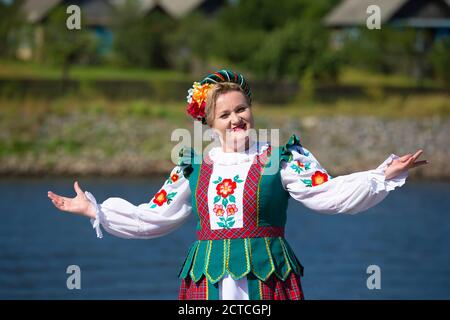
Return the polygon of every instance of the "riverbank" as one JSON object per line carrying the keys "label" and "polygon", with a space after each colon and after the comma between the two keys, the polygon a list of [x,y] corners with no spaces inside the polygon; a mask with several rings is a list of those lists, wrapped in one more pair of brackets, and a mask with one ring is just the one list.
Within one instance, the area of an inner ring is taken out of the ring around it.
{"label": "riverbank", "polygon": [[[173,166],[170,157],[172,148],[178,143],[170,141],[172,131],[178,128],[193,130],[192,122],[185,116],[183,104],[157,104],[144,100],[117,102],[100,99],[57,99],[53,102],[32,100],[22,101],[1,101],[0,134],[0,176],[46,176],[50,175],[67,176],[141,176],[166,175]],[[298,102],[287,106],[254,105],[257,128],[280,128],[281,141],[286,141],[293,132],[301,136],[302,144],[312,151],[333,176],[374,168],[391,153],[404,154],[422,148],[429,165],[414,171],[411,178],[450,179],[450,168],[447,164],[450,157],[450,121],[448,100],[445,95],[425,98],[380,100],[362,101],[338,101],[331,105]]]}

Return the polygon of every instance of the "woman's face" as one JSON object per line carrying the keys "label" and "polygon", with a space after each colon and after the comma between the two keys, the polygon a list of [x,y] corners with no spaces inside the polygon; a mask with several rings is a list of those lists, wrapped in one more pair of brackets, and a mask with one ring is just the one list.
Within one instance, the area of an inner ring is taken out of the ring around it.
{"label": "woman's face", "polygon": [[215,112],[212,127],[220,136],[220,140],[224,149],[226,152],[237,151],[243,151],[249,140],[249,130],[254,128],[254,122],[252,112],[246,98],[242,92],[238,91],[229,91],[218,96],[216,100]]}

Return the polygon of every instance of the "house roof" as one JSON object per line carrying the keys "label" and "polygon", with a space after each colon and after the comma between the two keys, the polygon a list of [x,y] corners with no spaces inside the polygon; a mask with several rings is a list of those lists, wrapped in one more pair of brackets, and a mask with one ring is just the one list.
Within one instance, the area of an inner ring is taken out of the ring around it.
{"label": "house roof", "polygon": [[[163,9],[166,13],[175,18],[180,18],[199,6],[207,0],[136,0],[140,2],[143,16],[159,6],[159,7]],[[78,4],[82,6],[82,10],[89,24],[99,24],[101,25],[108,24],[111,17],[111,8],[115,6],[119,6],[125,3],[126,0],[97,0],[93,1],[73,1],[73,4]],[[55,7],[65,0],[26,0],[24,4],[23,8],[27,21],[31,23],[35,23],[41,21],[46,18],[49,12]]]}
{"label": "house roof", "polygon": [[378,5],[382,13],[381,16],[381,24],[387,21],[409,0],[344,0],[329,13],[325,18],[325,24],[329,26],[351,26],[365,24],[368,16],[367,9],[369,5]]}
{"label": "house roof", "polygon": [[40,21],[45,17],[50,10],[61,2],[61,0],[26,0],[23,6],[23,11],[28,22],[33,23]]}
{"label": "house roof", "polygon": [[[207,0],[139,0],[143,15],[147,14],[158,6],[163,9],[166,13],[175,18],[179,18],[187,14]],[[110,0],[114,5],[119,6],[124,4],[127,0]]]}
{"label": "house roof", "polygon": [[391,22],[392,19],[407,25],[413,26],[414,25],[411,21],[420,21],[420,26],[449,25],[450,0],[430,1],[408,0],[344,0],[338,5],[325,17],[324,22],[327,26],[334,27],[340,27],[365,25],[368,16],[367,9],[370,5],[376,5],[380,7],[381,15],[381,23]]}
{"label": "house roof", "polygon": [[206,0],[161,0],[159,2],[161,7],[169,14],[175,18],[179,18],[187,14],[200,5]]}

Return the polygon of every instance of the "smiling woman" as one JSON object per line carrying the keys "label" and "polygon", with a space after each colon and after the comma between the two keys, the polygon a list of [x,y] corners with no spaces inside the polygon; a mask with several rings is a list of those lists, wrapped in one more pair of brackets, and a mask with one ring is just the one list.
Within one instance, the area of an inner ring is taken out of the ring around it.
{"label": "smiling woman", "polygon": [[[209,75],[200,82],[195,82],[193,88],[189,90],[187,111],[194,119],[206,124],[216,131],[219,136],[221,145],[199,155],[188,149],[182,151],[179,164],[174,168],[162,187],[149,202],[136,205],[117,197],[109,198],[99,205],[91,193],[82,191],[77,182],[73,185],[78,196],[72,199],[57,195],[49,191],[48,195],[58,209],[90,217],[98,237],[102,237],[101,227],[111,234],[119,237],[149,239],[163,236],[180,227],[192,212],[198,218],[197,239],[191,246],[178,275],[182,280],[179,299],[259,299],[295,300],[304,298],[300,278],[303,274],[303,268],[284,236],[288,201],[291,197],[313,210],[329,214],[346,213],[353,214],[361,212],[379,203],[395,188],[404,185],[409,169],[425,164],[427,161],[416,161],[423,151],[401,157],[391,155],[376,169],[331,178],[310,151],[302,146],[298,137],[294,133],[286,144],[276,147],[267,141],[258,141],[249,133],[254,127],[250,87],[241,74],[226,69]],[[278,164],[276,172],[267,169],[274,163]]]}
{"label": "smiling woman", "polygon": [[213,128],[218,135],[225,152],[231,152],[236,149],[242,151],[249,148],[249,131],[254,128],[254,121],[250,106],[250,99],[243,92],[240,86],[234,83],[221,83],[215,85],[208,97],[206,108],[206,121],[209,126]]}

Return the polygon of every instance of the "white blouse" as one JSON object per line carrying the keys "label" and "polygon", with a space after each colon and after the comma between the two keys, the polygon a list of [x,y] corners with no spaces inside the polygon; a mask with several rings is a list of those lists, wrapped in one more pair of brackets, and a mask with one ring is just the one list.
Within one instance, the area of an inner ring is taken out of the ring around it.
{"label": "white blouse", "polygon": [[[291,151],[293,156],[291,162],[282,161],[280,169],[282,184],[292,197],[311,209],[322,213],[331,214],[343,213],[354,214],[367,210],[381,201],[387,196],[388,192],[406,183],[407,171],[392,179],[385,180],[384,170],[397,156],[392,154],[376,169],[349,174],[331,178],[313,155],[306,148],[293,146]],[[90,219],[98,237],[102,237],[100,225],[110,234],[124,238],[135,238],[146,239],[164,236],[178,228],[185,222],[192,210],[191,203],[191,192],[188,179],[183,176],[183,167],[176,165],[160,190],[150,202],[135,205],[122,198],[112,197],[99,204],[89,191],[84,192],[88,198],[97,208],[96,219]],[[213,183],[219,181],[218,178],[229,177],[233,178],[239,175],[238,181],[245,181],[246,175],[252,161],[257,153],[261,154],[268,147],[267,143],[255,144],[246,152],[227,153],[223,152],[220,147],[211,148],[209,155],[214,164],[208,196],[213,199],[216,192]],[[234,227],[242,227],[242,196],[244,183],[238,183],[234,194],[236,198],[235,214],[236,220]],[[215,212],[215,206],[213,201],[209,201],[210,212]],[[211,228],[218,228],[216,221],[211,221]]]}
{"label": "white blouse", "polygon": [[[308,150],[298,146],[293,146],[288,150],[293,154],[290,162],[282,161],[280,171],[282,185],[289,193],[291,197],[313,210],[328,214],[336,214],[340,213],[355,214],[368,209],[383,200],[389,192],[405,183],[408,174],[407,171],[392,179],[385,180],[384,170],[397,156],[392,154],[376,169],[344,175],[332,178]],[[183,175],[184,166],[176,166],[159,191],[150,202],[135,205],[122,198],[112,197],[99,204],[91,193],[86,190],[85,194],[96,207],[96,219],[90,219],[98,237],[102,237],[101,225],[109,234],[124,238],[145,239],[161,237],[179,228],[186,220],[192,211],[189,181]],[[255,143],[246,152],[224,153],[220,147],[212,148],[208,154],[214,164],[208,191],[209,212],[216,213],[210,215],[210,224],[212,229],[222,228],[226,222],[229,228],[242,228],[243,216],[243,188],[247,173],[256,154],[260,154],[269,147],[267,143]],[[222,299],[248,299],[246,279],[235,280],[225,276],[219,283],[219,294]],[[218,185],[226,180],[233,184],[233,197],[226,197],[233,201],[222,203],[217,195]],[[219,219],[231,210],[230,219]]]}

